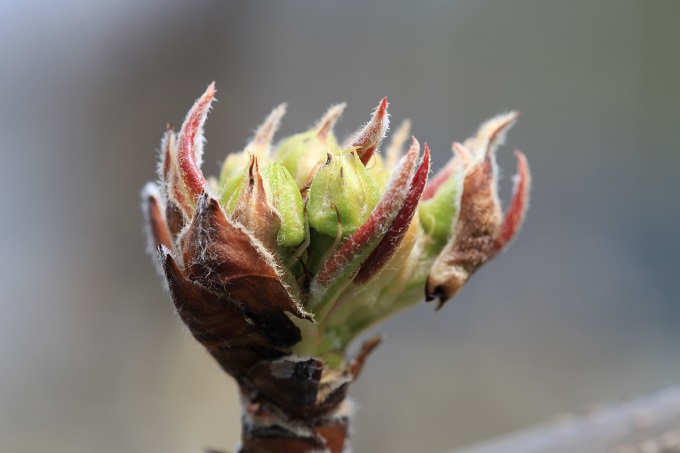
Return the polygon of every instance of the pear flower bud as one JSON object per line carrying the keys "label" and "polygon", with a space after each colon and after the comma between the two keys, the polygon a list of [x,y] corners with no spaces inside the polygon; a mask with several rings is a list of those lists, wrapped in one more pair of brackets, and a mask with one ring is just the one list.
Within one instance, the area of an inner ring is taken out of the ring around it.
{"label": "pear flower bud", "polygon": [[265,169],[263,175],[265,183],[268,200],[271,205],[278,213],[281,219],[280,227],[277,233],[277,241],[280,247],[291,247],[296,246],[303,242],[306,236],[304,214],[304,202],[302,196],[289,172],[284,166],[277,162],[271,162]]}
{"label": "pear flower bud", "polygon": [[[238,381],[245,405],[243,433],[245,452],[293,444],[298,451],[342,451],[348,430],[345,394],[378,340],[369,341],[354,360],[345,357],[348,344],[370,325],[423,299],[438,299],[440,304],[457,294],[473,273],[508,246],[522,226],[528,204],[530,177],[526,158],[518,151],[518,174],[511,203],[503,216],[497,192],[496,149],[518,116],[512,112],[484,123],[475,137],[454,146],[455,157],[428,182],[431,152],[413,137],[407,151],[401,155],[411,127],[407,120],[398,130],[384,158],[379,149],[389,125],[386,98],[379,103],[368,123],[340,147],[332,131],[346,104],[333,105],[313,129],[282,140],[277,147],[271,144],[286,109],[285,103],[273,110],[241,152],[231,154],[224,162],[219,181],[202,175],[203,126],[216,92],[212,83],[191,109],[178,132],[168,126],[162,140],[158,184],[148,183],[143,195],[151,248],[155,250],[177,312],[195,338],[207,349],[225,371]],[[277,444],[271,439],[286,439],[287,444]]]}
{"label": "pear flower bud", "polygon": [[280,161],[283,166],[287,168],[295,180],[300,190],[310,183],[316,169],[324,163],[329,152],[339,150],[337,140],[333,134],[333,127],[341,115],[346,105],[342,103],[331,107],[314,129],[290,137],[282,141],[276,152],[275,160]]}
{"label": "pear flower bud", "polygon": [[334,155],[329,152],[326,164],[317,170],[308,193],[308,213],[310,226],[323,234],[334,237],[340,232],[344,237],[352,234],[365,223],[380,198],[380,191],[377,185],[356,153],[350,152],[341,155]]}

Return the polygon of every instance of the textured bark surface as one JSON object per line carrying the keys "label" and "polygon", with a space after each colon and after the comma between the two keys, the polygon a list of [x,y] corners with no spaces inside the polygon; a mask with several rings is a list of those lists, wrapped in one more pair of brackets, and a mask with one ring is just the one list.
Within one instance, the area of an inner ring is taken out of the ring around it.
{"label": "textured bark surface", "polygon": [[322,361],[313,358],[301,359],[289,356],[274,360],[263,360],[252,366],[242,378],[238,379],[245,407],[242,422],[242,446],[241,453],[288,452],[298,453],[323,451],[333,453],[348,451],[349,443],[349,425],[352,412],[351,404],[346,400],[348,387],[359,375],[367,357],[380,341],[377,336],[365,342],[357,357],[340,370],[329,369]]}
{"label": "textured bark surface", "polygon": [[378,337],[368,340],[355,358],[339,368],[331,368],[318,358],[302,358],[287,354],[278,339],[266,336],[258,326],[257,313],[247,313],[223,295],[190,282],[185,272],[176,264],[171,255],[165,254],[162,262],[169,288],[179,314],[194,336],[211,354],[226,372],[236,380],[240,389],[244,408],[241,452],[299,452],[326,451],[331,453],[346,451],[348,439],[351,405],[346,400],[349,385],[357,378],[368,355],[381,342]]}

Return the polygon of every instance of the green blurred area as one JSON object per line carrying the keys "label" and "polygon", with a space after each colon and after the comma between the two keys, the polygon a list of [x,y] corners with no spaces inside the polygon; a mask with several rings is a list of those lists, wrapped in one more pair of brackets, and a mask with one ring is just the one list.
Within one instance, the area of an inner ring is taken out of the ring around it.
{"label": "green blurred area", "polygon": [[499,154],[504,199],[508,200],[514,168],[513,147],[526,153],[534,176],[532,204],[525,228],[509,250],[479,272],[459,296],[437,313],[426,303],[379,326],[387,341],[377,350],[351,393],[360,402],[354,437],[355,452],[439,452],[527,426],[555,415],[680,381],[680,204],[678,200],[680,157],[680,1],[578,0],[569,2],[517,0],[317,2],[145,1],[0,2],[0,209],[0,287],[0,452],[181,452],[234,445],[239,436],[238,391],[180,325],[146,252],[138,192],[154,175],[158,145],[167,121],[177,124],[210,81],[217,81],[218,100],[207,122],[204,172],[216,175],[227,152],[239,150],[261,120],[278,102],[290,102],[280,136],[305,131],[335,102],[349,102],[337,131],[340,139],[360,126],[381,98],[388,95],[393,124],[410,117],[414,135],[432,148],[434,169],[447,161],[452,140],[465,140],[484,119],[513,108],[523,114]]}

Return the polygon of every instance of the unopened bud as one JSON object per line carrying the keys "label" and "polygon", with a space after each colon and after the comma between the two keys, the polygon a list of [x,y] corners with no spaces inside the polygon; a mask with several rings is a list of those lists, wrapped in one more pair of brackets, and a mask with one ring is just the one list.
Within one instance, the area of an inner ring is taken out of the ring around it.
{"label": "unopened bud", "polygon": [[299,189],[308,185],[316,170],[326,161],[326,157],[329,152],[339,152],[338,142],[332,132],[333,127],[339,118],[346,104],[339,104],[330,108],[314,129],[289,137],[281,143],[275,154],[274,159],[280,162],[291,173]]}
{"label": "unopened bud", "polygon": [[268,201],[277,211],[281,220],[281,225],[277,235],[277,241],[280,247],[291,247],[300,244],[305,238],[304,203],[301,194],[294,180],[286,168],[278,162],[274,162],[267,166],[263,171]]}
{"label": "unopened bud", "polygon": [[343,237],[353,234],[368,218],[380,199],[380,189],[355,153],[349,152],[339,156],[329,154],[326,164],[317,171],[308,194],[308,204],[307,209],[310,226],[325,235],[335,237],[340,229]]}

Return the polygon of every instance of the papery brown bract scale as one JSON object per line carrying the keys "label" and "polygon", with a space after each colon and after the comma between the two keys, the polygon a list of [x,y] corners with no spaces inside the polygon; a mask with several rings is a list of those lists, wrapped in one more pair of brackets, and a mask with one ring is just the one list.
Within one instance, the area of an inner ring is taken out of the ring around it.
{"label": "papery brown bract scale", "polygon": [[298,308],[279,278],[270,257],[263,256],[264,250],[241,228],[228,219],[216,200],[204,193],[200,198],[194,218],[184,237],[182,250],[189,280],[211,290],[219,292],[241,306],[244,311],[251,314],[261,330],[278,346],[290,346],[300,341],[300,331],[285,313],[301,316]]}
{"label": "papery brown bract scale", "polygon": [[165,210],[165,215],[167,224],[173,239],[176,240],[179,234],[186,225],[186,220],[182,212],[178,206],[171,200],[167,200]]}
{"label": "papery brown bract scale", "polygon": [[[522,154],[518,153],[518,173],[513,198],[505,218],[503,219],[497,192],[497,173],[495,157],[496,148],[504,139],[506,132],[514,123],[518,115],[515,111],[491,119],[481,126],[476,137],[466,141],[466,146],[454,144],[454,149],[462,161],[466,171],[464,180],[459,212],[448,243],[435,260],[430,270],[425,289],[426,301],[438,299],[438,309],[449,299],[457,294],[473,273],[487,261],[495,256],[511,241],[521,226],[527,208],[530,179],[527,163]],[[467,146],[472,147],[472,151],[468,151]]]}
{"label": "papery brown bract scale", "polygon": [[276,240],[281,221],[280,216],[267,200],[267,196],[264,185],[263,179],[259,167],[257,156],[252,155],[248,171],[248,177],[246,183],[240,193],[231,217],[238,221],[253,237],[259,241],[269,250],[276,250],[277,244]]}
{"label": "papery brown bract scale", "polygon": [[165,246],[170,250],[174,250],[174,242],[166,221],[163,211],[162,201],[160,199],[160,195],[155,184],[149,183],[144,189],[145,214],[149,230],[150,238],[153,242],[152,246],[154,247],[159,244]]}
{"label": "papery brown bract scale", "polygon": [[438,299],[439,308],[447,300],[455,296],[470,276],[493,254],[495,241],[498,234],[501,217],[501,212],[494,186],[491,183],[493,168],[491,160],[487,158],[481,163],[473,168],[465,178],[458,219],[455,226],[451,242],[447,245],[433,265],[426,286],[427,300]]}
{"label": "papery brown bract scale", "polygon": [[226,298],[202,288],[189,281],[183,271],[179,268],[170,254],[159,249],[159,254],[173,301],[180,317],[193,335],[218,361],[227,372],[236,377],[241,375],[261,360],[281,356],[283,352],[275,348],[268,338],[248,320],[244,313],[237,305]]}

